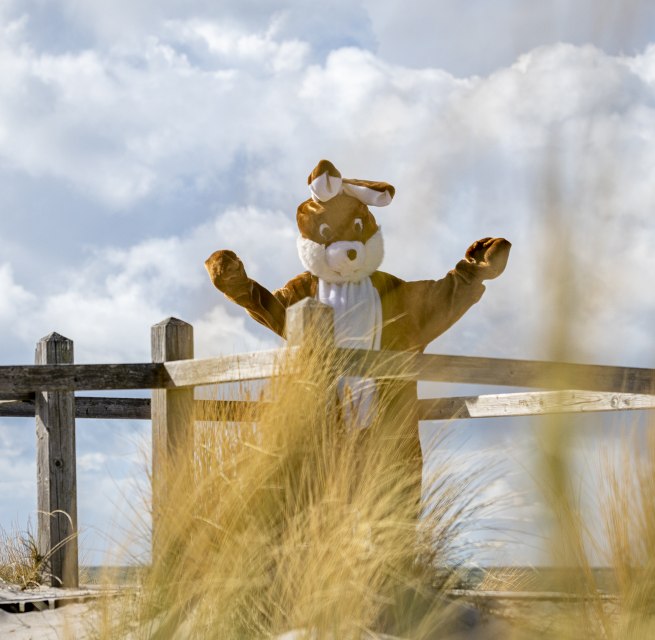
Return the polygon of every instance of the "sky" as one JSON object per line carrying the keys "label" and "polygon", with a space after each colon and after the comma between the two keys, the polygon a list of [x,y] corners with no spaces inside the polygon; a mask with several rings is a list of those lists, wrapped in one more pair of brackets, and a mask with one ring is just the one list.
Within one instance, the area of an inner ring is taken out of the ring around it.
{"label": "sky", "polygon": [[[655,367],[655,291],[651,283],[655,268],[655,4],[643,0],[539,0],[457,1],[329,0],[318,5],[297,0],[141,0],[1,0],[0,15],[0,364],[30,364],[37,340],[54,330],[74,340],[76,362],[148,362],[150,326],[171,315],[193,323],[198,357],[278,347],[280,342],[212,288],[202,262],[215,249],[231,248],[241,255],[249,275],[273,290],[303,270],[296,252],[295,207],[308,196],[306,177],[321,157],[331,159],[346,177],[388,181],[398,189],[392,206],[375,212],[386,239],[384,270],[406,279],[442,278],[476,238],[505,236],[514,244],[506,273],[488,286],[483,300],[427,350],[432,352],[528,359],[553,357],[552,327],[558,314],[556,282],[569,284],[566,358],[577,362]],[[143,453],[149,438],[148,423],[77,421],[79,513],[83,562],[105,562],[110,539],[119,539],[134,501],[146,490]],[[528,518],[539,498],[522,486],[538,437],[538,421],[483,421],[454,424],[447,449],[466,466],[498,462],[503,470],[488,486],[488,496],[512,496],[504,522]],[[36,508],[33,422],[0,419],[0,525],[23,527]],[[580,455],[599,446],[597,424],[610,445],[620,418],[580,422]],[[537,541],[519,535],[497,552],[496,560],[535,562]],[[422,434],[426,446],[439,425],[425,423]],[[422,388],[422,393],[454,393],[448,385]]]}

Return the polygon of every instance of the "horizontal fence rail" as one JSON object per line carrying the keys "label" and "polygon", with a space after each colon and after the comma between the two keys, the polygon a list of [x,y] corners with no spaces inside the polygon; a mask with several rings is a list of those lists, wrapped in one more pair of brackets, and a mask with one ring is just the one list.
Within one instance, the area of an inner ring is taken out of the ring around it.
{"label": "horizontal fence rail", "polygon": [[[479,395],[418,400],[418,420],[428,421],[518,416],[534,416],[561,413],[579,413],[655,409],[655,395],[566,390],[558,391]],[[75,402],[75,417],[81,419],[126,420],[151,420],[151,400],[147,398],[76,397]],[[221,421],[256,421],[260,409],[266,406],[266,402],[221,400],[194,400],[194,416],[196,421],[216,422]],[[0,400],[0,417],[19,417],[26,418],[35,416],[35,403],[33,400]]]}
{"label": "horizontal fence rail", "polygon": [[156,363],[112,364],[25,365],[0,366],[0,400],[26,398],[37,390],[57,391],[130,390],[155,389],[172,389],[184,387],[268,379],[278,372],[283,361],[293,354],[294,348],[287,353],[281,350],[264,351],[205,359],[193,359]]}
{"label": "horizontal fence rail", "polygon": [[[151,420],[151,400],[147,398],[82,397],[75,397],[75,418],[88,419],[120,419]],[[5,400],[0,402],[0,417],[35,417],[35,402],[33,398],[27,400],[11,401]]]}
{"label": "horizontal fence rail", "polygon": [[[427,354],[412,354],[389,351],[373,352],[361,350],[337,349],[337,358],[340,362],[340,373],[395,380],[444,382],[563,390],[573,388],[582,390],[637,394],[655,394],[655,369],[558,362]],[[287,360],[292,373],[292,359],[297,347],[284,350],[265,351],[197,360],[191,359],[159,363],[98,365],[94,364],[0,366],[0,400],[19,398],[39,390],[55,391],[167,389],[268,379],[278,373]]]}
{"label": "horizontal fence rail", "polygon": [[134,390],[164,388],[171,382],[162,363],[136,364],[72,364],[12,366],[0,366],[0,394],[6,398],[13,394],[17,395],[40,391],[107,390]]}
{"label": "horizontal fence rail", "polygon": [[580,413],[625,410],[655,410],[655,395],[623,394],[568,390],[561,391],[501,394],[417,400],[419,420],[435,420],[468,419],[519,416],[533,416],[566,413]]}
{"label": "horizontal fence rail", "polygon": [[557,362],[427,354],[411,354],[385,351],[377,352],[354,350],[341,350],[343,359],[350,362],[350,370],[359,373],[373,372],[374,376],[415,381],[426,381],[551,389],[578,389],[594,391],[609,391],[640,394],[655,394],[655,369]]}

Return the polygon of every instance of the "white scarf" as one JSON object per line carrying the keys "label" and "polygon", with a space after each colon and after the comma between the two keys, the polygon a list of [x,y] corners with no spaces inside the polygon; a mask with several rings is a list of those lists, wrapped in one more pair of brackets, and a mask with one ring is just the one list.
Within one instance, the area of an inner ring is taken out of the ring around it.
{"label": "white scarf", "polygon": [[[382,311],[380,297],[370,278],[366,277],[359,282],[329,283],[319,278],[317,297],[319,301],[332,307],[334,312],[335,343],[337,347],[372,350],[380,350],[382,327]],[[347,422],[364,429],[370,425],[375,405],[376,393],[374,380],[350,376],[339,382],[339,395]]]}

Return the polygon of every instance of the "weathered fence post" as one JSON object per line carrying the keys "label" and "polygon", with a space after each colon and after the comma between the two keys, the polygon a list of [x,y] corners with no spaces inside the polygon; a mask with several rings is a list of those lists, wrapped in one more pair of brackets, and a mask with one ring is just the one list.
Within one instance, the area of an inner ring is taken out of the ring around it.
{"label": "weathered fence post", "polygon": [[[338,402],[336,390],[336,379],[337,373],[330,367],[334,363],[330,353],[335,346],[334,325],[334,313],[333,308],[312,298],[306,298],[286,309],[286,335],[288,346],[307,349],[310,353],[314,348],[325,360],[326,369],[325,389],[317,389],[316,401],[324,405],[325,415],[334,415]],[[317,344],[312,344],[313,340]]]}
{"label": "weathered fence post", "polygon": [[[48,559],[49,579],[51,586],[79,587],[77,524],[76,465],[75,430],[75,400],[73,391],[43,392],[36,392],[35,405],[37,445],[37,482],[38,526],[37,543],[40,556]],[[37,342],[35,364],[72,364],[74,360],[73,342],[57,333],[52,333]]]}
{"label": "weathered fence post", "polygon": [[[194,403],[194,387],[169,390],[153,390],[151,409],[152,431],[152,539],[153,559],[156,557],[159,525],[163,502],[169,488],[175,468],[189,472],[191,468],[193,451]],[[169,318],[151,327],[152,362],[162,362],[194,358],[193,326],[176,318]]]}
{"label": "weathered fence post", "polygon": [[313,298],[306,298],[286,309],[286,338],[289,346],[301,346],[309,336],[320,337],[325,340],[325,344],[334,344],[334,313],[332,307],[320,302]]}

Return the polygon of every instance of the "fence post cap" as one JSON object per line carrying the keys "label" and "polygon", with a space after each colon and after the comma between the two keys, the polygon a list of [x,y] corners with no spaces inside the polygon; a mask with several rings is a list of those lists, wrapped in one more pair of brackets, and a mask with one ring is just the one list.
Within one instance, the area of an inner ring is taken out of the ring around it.
{"label": "fence post cap", "polygon": [[160,322],[153,325],[153,328],[157,327],[172,326],[191,326],[190,324],[184,321],[174,317],[168,317]]}
{"label": "fence post cap", "polygon": [[52,332],[45,336],[38,341],[42,343],[44,342],[48,343],[65,342],[72,342],[72,340],[67,338],[56,332]]}
{"label": "fence post cap", "polygon": [[286,325],[285,330],[287,342],[290,346],[300,346],[309,336],[310,331],[318,331],[326,341],[333,341],[334,321],[334,312],[332,307],[313,298],[308,297],[287,308],[286,315]]}
{"label": "fence post cap", "polygon": [[295,309],[313,308],[314,309],[326,308],[331,309],[329,305],[325,304],[314,298],[308,297],[300,301],[289,307],[288,310]]}

